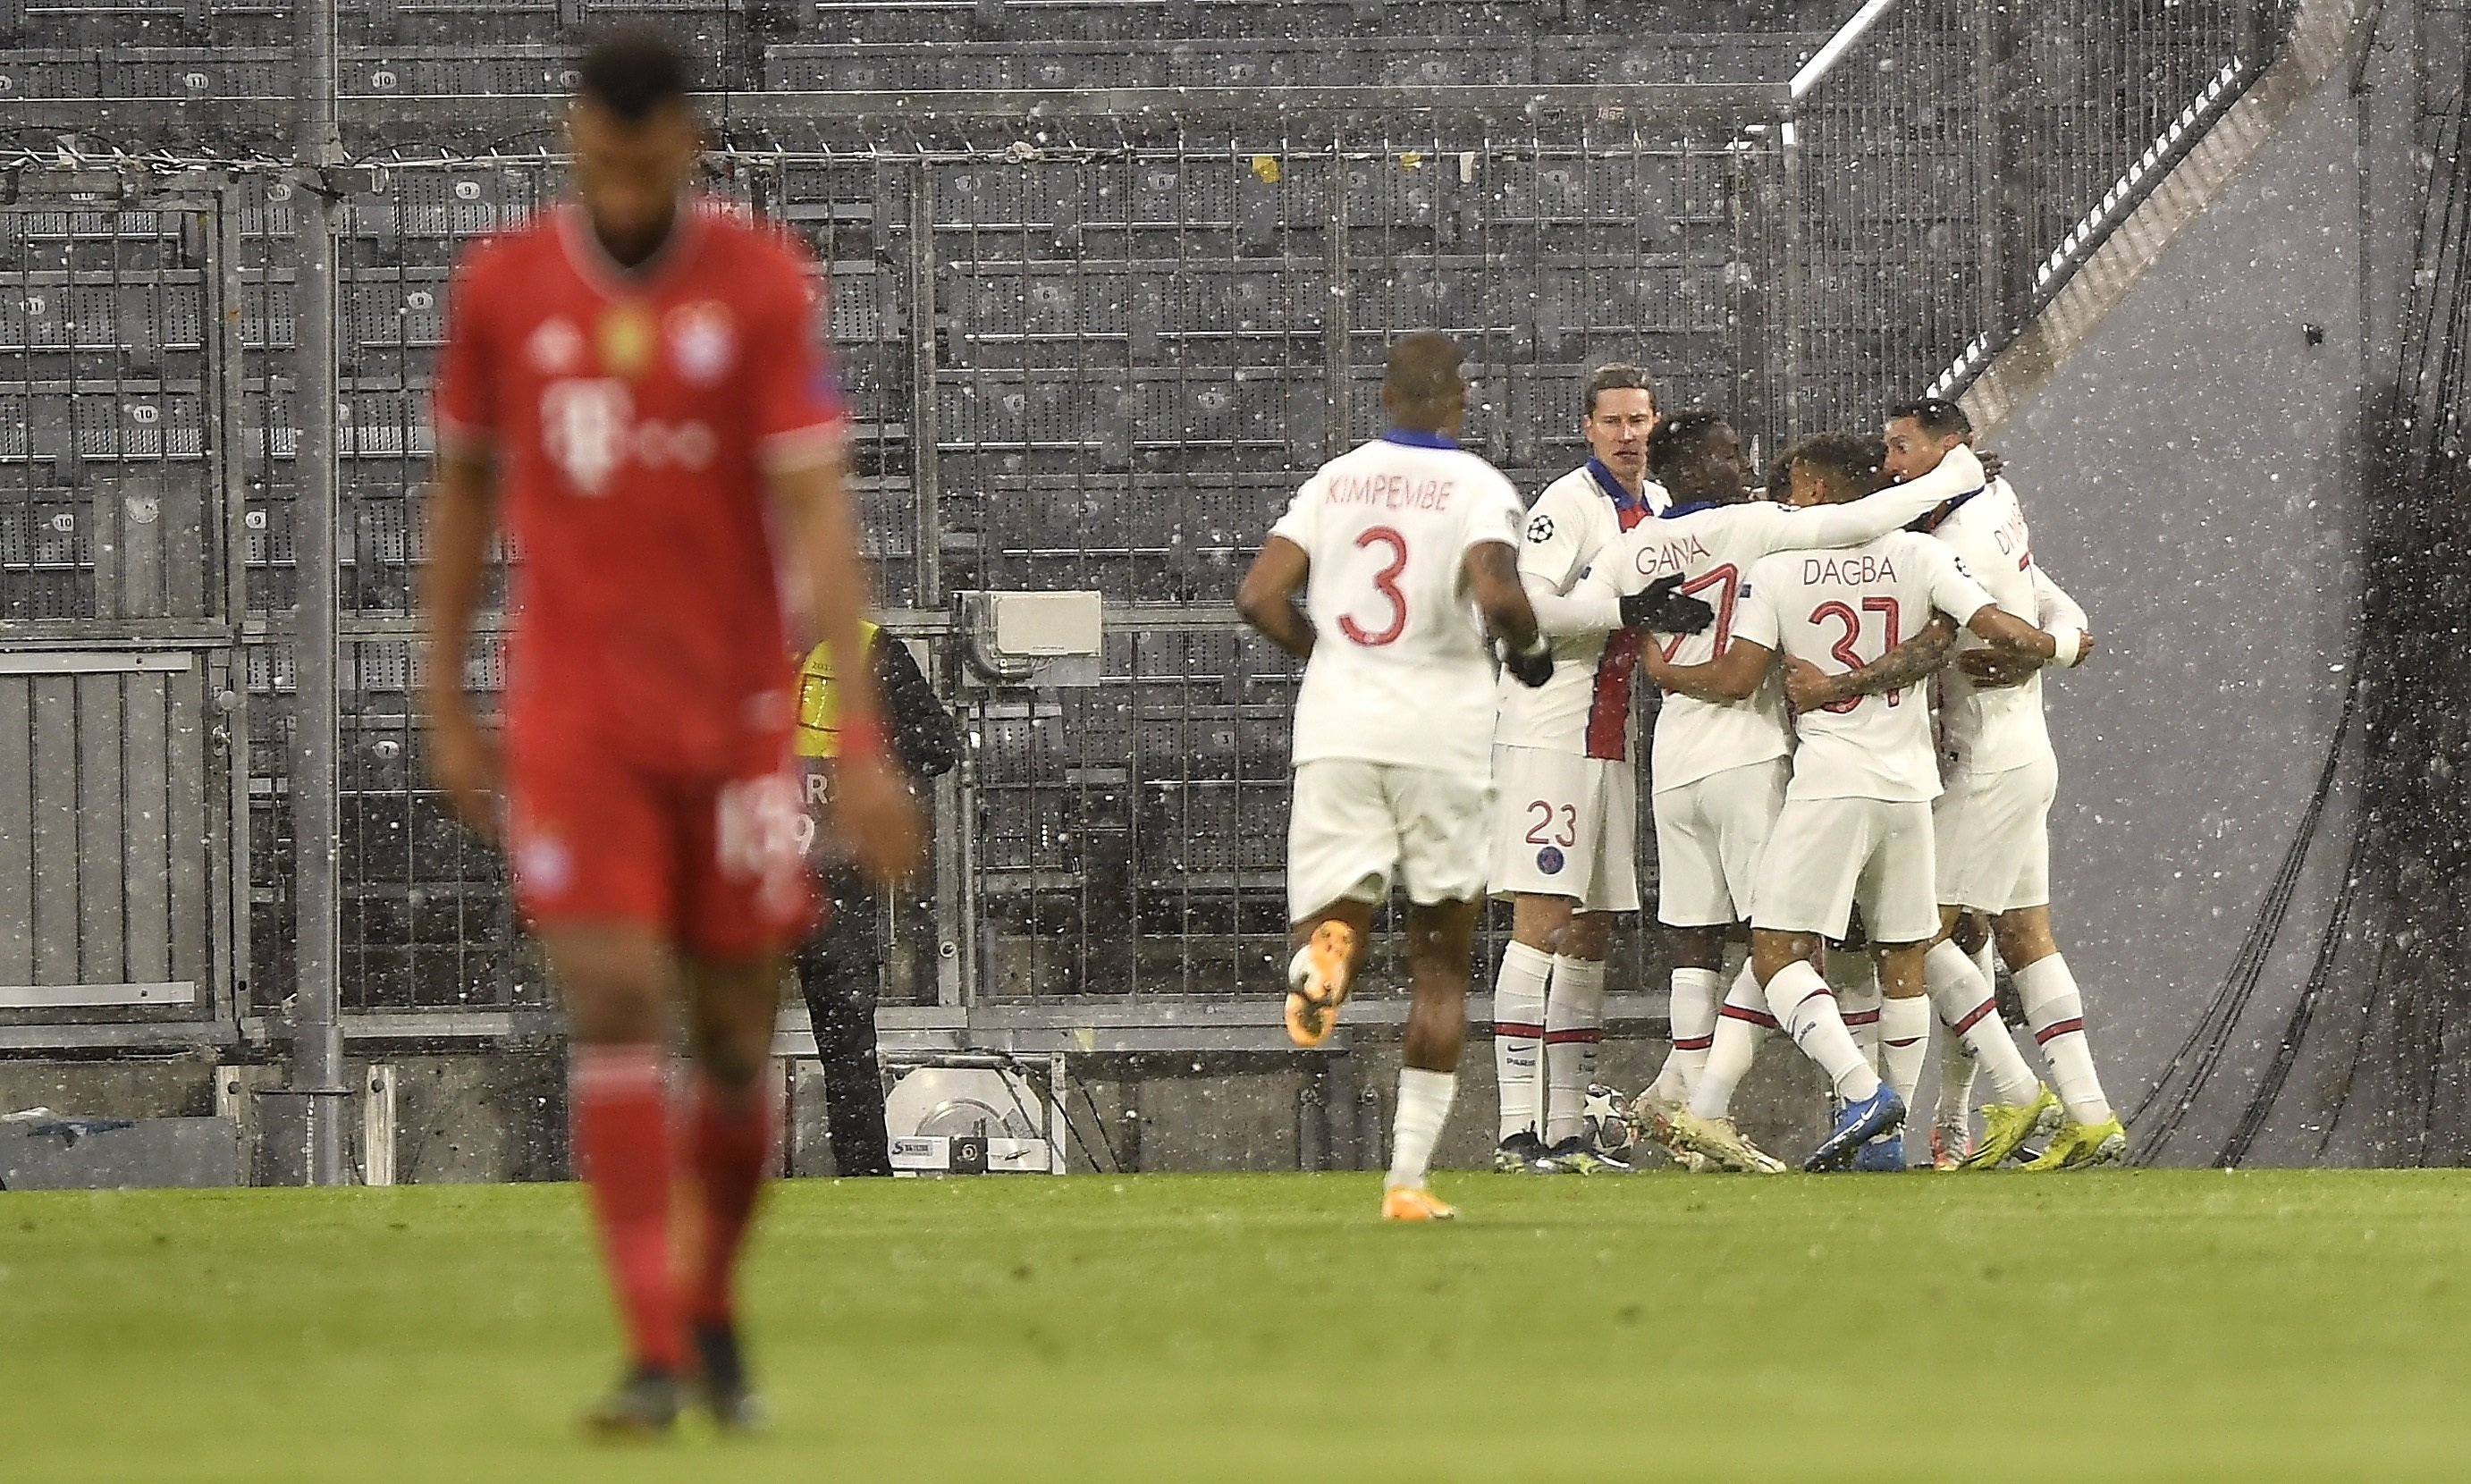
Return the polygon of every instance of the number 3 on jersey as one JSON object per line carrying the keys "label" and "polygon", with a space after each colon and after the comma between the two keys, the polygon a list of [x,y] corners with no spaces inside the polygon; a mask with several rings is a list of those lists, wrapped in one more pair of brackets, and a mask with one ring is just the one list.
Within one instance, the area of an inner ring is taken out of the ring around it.
{"label": "number 3 on jersey", "polygon": [[[1808,620],[1814,624],[1829,621],[1841,624],[1842,632],[1831,648],[1830,654],[1851,671],[1869,663],[1856,648],[1863,627],[1862,614],[1876,613],[1884,618],[1884,632],[1880,651],[1881,657],[1895,645],[1900,626],[1900,605],[1894,598],[1874,597],[1863,599],[1861,615],[1844,602],[1831,601],[1813,609]],[[1845,714],[1855,710],[1866,696],[1851,696],[1821,708],[1831,714]],[[1901,703],[1902,690],[1887,692],[1886,702],[1891,708]]]}
{"label": "number 3 on jersey", "polygon": [[1359,550],[1385,545],[1391,554],[1388,565],[1373,577],[1373,585],[1391,606],[1384,627],[1369,630],[1350,616],[1341,616],[1337,624],[1347,639],[1362,647],[1384,647],[1398,640],[1406,627],[1409,615],[1406,598],[1396,582],[1409,562],[1406,537],[1394,528],[1374,526],[1361,533],[1353,543]]}

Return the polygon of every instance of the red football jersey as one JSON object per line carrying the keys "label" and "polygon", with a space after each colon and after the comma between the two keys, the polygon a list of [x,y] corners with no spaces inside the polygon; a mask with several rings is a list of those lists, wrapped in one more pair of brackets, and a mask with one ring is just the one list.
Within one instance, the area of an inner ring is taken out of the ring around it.
{"label": "red football jersey", "polygon": [[435,397],[439,448],[495,455],[506,523],[520,550],[505,709],[517,744],[530,728],[587,729],[598,745],[644,766],[703,769],[741,751],[747,732],[788,727],[792,681],[765,475],[833,457],[846,432],[845,411],[816,344],[823,295],[810,285],[802,254],[778,233],[698,200],[656,257],[630,271],[607,256],[577,205],[564,203],[464,252],[454,279]]}

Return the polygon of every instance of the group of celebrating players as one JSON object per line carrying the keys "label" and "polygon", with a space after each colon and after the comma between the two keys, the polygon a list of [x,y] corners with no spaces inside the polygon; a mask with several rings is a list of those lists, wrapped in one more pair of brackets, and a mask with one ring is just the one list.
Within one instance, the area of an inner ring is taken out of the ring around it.
{"label": "group of celebrating players", "polygon": [[[1796,444],[1756,499],[1733,430],[1710,412],[1659,416],[1643,374],[1607,366],[1588,385],[1582,429],[1595,456],[1526,507],[1504,478],[1455,442],[1468,401],[1457,345],[1428,331],[1395,344],[1382,392],[1392,431],[1317,471],[1276,525],[1237,595],[1245,618],[1307,665],[1298,699],[1288,885],[1295,942],[1285,1020],[1299,1045],[1324,1045],[1364,963],[1375,905],[1404,884],[1412,987],[1384,1216],[1446,1218],[1426,1173],[1454,1093],[1478,912],[1489,886],[1518,900],[1495,993],[1504,1169],[1596,1171],[1621,1167],[1585,1136],[1612,915],[1636,909],[1634,676],[1663,687],[1652,768],[1675,1050],[1637,1110],[1649,1132],[1693,1167],[1781,1170],[1730,1123],[1728,1104],[1765,1029],[1783,1028],[1831,1077],[1840,1111],[1806,1167],[1902,1167],[1899,1137],[1938,1013],[1962,1049],[1942,1155],[1989,1168],[2048,1132],[2036,1168],[2116,1159],[2125,1140],[2091,1067],[2079,994],[2049,932],[2045,819],[2055,782],[2037,676],[2089,651],[2084,617],[2034,565],[2015,495],[1970,453],[1963,414],[1942,401],[1895,409],[1881,441],[1831,434]],[[440,793],[475,830],[506,838],[518,898],[569,1015],[574,1150],[626,1335],[627,1372],[584,1420],[603,1435],[665,1434],[693,1401],[728,1431],[762,1422],[737,1323],[737,1269],[775,1147],[767,1066],[784,955],[812,919],[792,734],[791,636],[859,655],[867,592],[846,489],[845,411],[811,331],[826,312],[793,246],[692,190],[703,139],[682,54],[659,33],[625,31],[588,49],[569,122],[575,195],[462,255],[440,359],[423,576],[425,754]],[[841,678],[835,825],[858,868],[889,882],[916,865],[920,820],[887,750],[867,667]],[[483,726],[463,666],[502,520],[526,553],[513,609],[501,726]],[[2027,1069],[1989,991],[1987,939],[2009,964],[2057,1092]],[[1976,1147],[1961,1114],[1975,1063],[1995,1086]],[[1943,789],[1922,682],[1949,660],[1939,715],[1948,752]],[[669,1044],[681,1025],[691,1069],[674,1090]],[[1726,987],[1725,962],[1747,930],[1747,960]]]}
{"label": "group of celebrating players", "polygon": [[[2121,1159],[2126,1135],[2095,1074],[2079,991],[2050,929],[2047,822],[2058,772],[2041,709],[2041,671],[2083,663],[2094,644],[2083,613],[2036,563],[2016,492],[1970,448],[1971,425],[1955,403],[1928,398],[1889,409],[1882,436],[1824,433],[1791,446],[1753,491],[1740,436],[1713,411],[1659,412],[1647,374],[1609,365],[1588,380],[1580,427],[1593,457],[1524,505],[1501,474],[1456,444],[1468,399],[1457,344],[1431,331],[1397,342],[1382,389],[1392,430],[1326,465],[1302,486],[1243,580],[1237,606],[1269,640],[1307,663],[1297,702],[1287,888],[1294,940],[1285,1024],[1298,1046],[1325,1045],[1367,959],[1372,913],[1396,880],[1405,889],[1410,1006],[1382,1215],[1410,1221],[1452,1216],[1426,1178],[1454,1093],[1476,923],[1487,890],[1516,904],[1494,985],[1493,1033],[1500,1092],[1499,1170],[1594,1173],[1630,1168],[1585,1115],[1603,1032],[1606,962],[1614,917],[1637,909],[1636,676],[1661,688],[1649,769],[1671,997],[1672,1052],[1630,1113],[1636,1126],[1690,1170],[1785,1171],[1733,1124],[1730,1102],[1768,1032],[1783,1030],[1832,1084],[1834,1119],[1803,1169],[1903,1170],[1904,1131],[1938,1019],[1945,1049],[1929,1159],[1942,1169],[2066,1169]],[[1992,991],[1993,950],[2009,968],[2050,1082],[2023,1057]],[[1977,1140],[1968,1105],[1978,1071],[1991,1079]]]}

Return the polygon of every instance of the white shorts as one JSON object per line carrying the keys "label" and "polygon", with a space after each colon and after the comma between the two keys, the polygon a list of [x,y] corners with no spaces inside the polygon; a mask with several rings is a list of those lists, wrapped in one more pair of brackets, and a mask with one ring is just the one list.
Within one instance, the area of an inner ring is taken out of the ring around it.
{"label": "white shorts", "polygon": [[1531,894],[1570,898],[1583,912],[1629,912],[1639,907],[1636,874],[1636,771],[1630,763],[1516,745],[1494,747],[1494,782],[1495,802],[1489,883],[1495,894]]}
{"label": "white shorts", "polygon": [[1730,926],[1749,918],[1759,860],[1783,804],[1791,760],[1781,757],[1728,769],[1654,794],[1660,922],[1678,928]]}
{"label": "white shorts", "polygon": [[1483,898],[1491,790],[1487,783],[1455,772],[1327,758],[1297,765],[1291,804],[1287,870],[1289,920],[1296,923],[1342,900],[1378,902],[1386,898],[1394,875],[1419,906]]}
{"label": "white shorts", "polygon": [[1963,773],[1949,778],[1934,811],[1939,902],[1995,914],[2022,907],[2046,906],[2050,902],[2048,817],[2057,791],[2058,768],[2055,759],[2047,758],[2021,767],[1987,774]]}
{"label": "white shorts", "polygon": [[1870,941],[1877,945],[1927,941],[1938,934],[1931,805],[1920,801],[1885,801],[1863,798],[1787,799],[1758,866],[1751,918],[1754,928],[1845,938],[1852,907],[1859,906]]}

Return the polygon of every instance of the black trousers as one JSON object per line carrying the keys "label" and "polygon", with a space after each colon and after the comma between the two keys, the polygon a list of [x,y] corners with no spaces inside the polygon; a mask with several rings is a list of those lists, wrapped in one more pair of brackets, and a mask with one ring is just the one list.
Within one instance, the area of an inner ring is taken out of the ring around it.
{"label": "black trousers", "polygon": [[827,1133],[836,1173],[841,1176],[890,1176],[884,1094],[879,1063],[875,1016],[880,977],[878,898],[852,871],[826,872],[822,884],[830,899],[830,921],[806,946],[798,961],[800,988],[808,1007],[819,1053],[827,1103]]}

